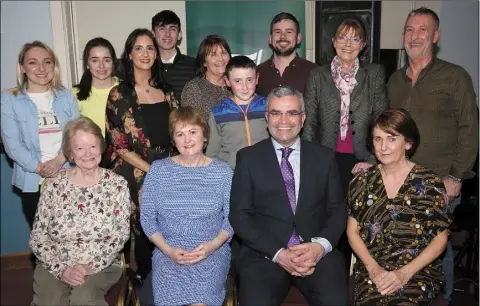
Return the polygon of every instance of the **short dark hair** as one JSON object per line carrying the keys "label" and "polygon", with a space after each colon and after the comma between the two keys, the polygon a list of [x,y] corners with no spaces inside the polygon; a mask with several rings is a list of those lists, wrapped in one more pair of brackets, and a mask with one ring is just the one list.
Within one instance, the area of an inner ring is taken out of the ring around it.
{"label": "short dark hair", "polygon": [[239,55],[232,58],[231,58],[226,67],[225,74],[228,78],[229,77],[229,73],[235,68],[254,69],[252,70],[256,71],[256,65],[254,61],[248,57],[243,55]]}
{"label": "short dark hair", "polygon": [[420,143],[420,134],[417,126],[414,120],[411,116],[407,110],[399,108],[392,108],[386,110],[373,120],[371,127],[372,127],[372,132],[370,135],[370,143],[373,150],[373,129],[376,127],[387,133],[394,135],[399,134],[403,136],[407,142],[411,144],[411,148],[406,151],[406,155],[408,158],[412,157],[415,153]]}
{"label": "short dark hair", "polygon": [[267,96],[266,99],[266,108],[268,112],[269,110],[269,105],[271,101],[274,97],[279,98],[285,97],[288,96],[295,96],[299,99],[300,103],[300,107],[302,112],[305,112],[305,103],[303,95],[300,91],[292,87],[288,86],[280,86],[273,88]]}
{"label": "short dark hair", "polygon": [[161,26],[170,25],[174,25],[178,26],[178,30],[181,31],[181,25],[180,20],[176,13],[170,10],[164,10],[154,15],[156,16],[152,17],[151,24],[152,30],[154,31],[156,27]]}
{"label": "short dark hair", "polygon": [[219,46],[223,47],[231,58],[231,51],[229,46],[226,40],[222,36],[213,34],[215,35],[209,35],[202,40],[204,41],[201,42],[197,52],[195,67],[197,76],[205,76],[206,69],[204,65],[206,61],[206,57],[213,51],[215,47]]}
{"label": "short dark hair", "polygon": [[300,33],[300,25],[298,21],[295,16],[291,14],[286,12],[284,12],[277,14],[272,20],[270,26],[270,32],[272,35],[273,31],[273,25],[283,20],[290,20],[294,22],[296,26],[297,34]]}
{"label": "short dark hair", "polygon": [[435,28],[433,29],[437,30],[439,29],[440,21],[440,20],[437,14],[432,10],[426,7],[423,7],[423,6],[419,8],[413,10],[409,13],[405,23],[406,25],[406,23],[410,17],[412,17],[416,15],[428,15],[432,17],[435,23]]}

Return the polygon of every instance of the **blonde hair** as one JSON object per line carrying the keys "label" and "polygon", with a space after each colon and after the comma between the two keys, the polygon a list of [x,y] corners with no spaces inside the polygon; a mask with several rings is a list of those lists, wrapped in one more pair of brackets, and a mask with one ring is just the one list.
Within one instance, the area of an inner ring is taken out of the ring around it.
{"label": "blonde hair", "polygon": [[47,51],[54,62],[54,74],[52,79],[49,85],[50,89],[55,90],[63,89],[61,82],[59,62],[57,57],[54,52],[49,46],[42,42],[37,40],[30,43],[24,44],[18,56],[16,71],[17,69],[17,87],[12,90],[13,94],[16,95],[27,85],[28,81],[26,74],[22,72],[21,67],[24,61],[26,53],[30,50],[34,48],[42,48]]}
{"label": "blonde hair", "polygon": [[70,121],[66,125],[64,129],[62,143],[62,151],[64,155],[68,161],[73,162],[72,157],[72,140],[74,136],[78,131],[82,131],[91,134],[95,136],[99,139],[100,148],[102,155],[105,150],[105,141],[100,127],[89,118],[82,116],[78,118]]}

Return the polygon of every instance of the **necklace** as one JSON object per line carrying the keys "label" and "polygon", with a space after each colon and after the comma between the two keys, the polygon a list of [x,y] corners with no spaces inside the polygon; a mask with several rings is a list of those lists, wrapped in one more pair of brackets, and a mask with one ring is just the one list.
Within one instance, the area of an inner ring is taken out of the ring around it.
{"label": "necklace", "polygon": [[137,84],[139,88],[143,88],[148,95],[150,92],[150,86],[151,88],[150,84],[146,85],[149,87],[146,87],[146,88],[141,85],[142,84],[136,83]]}

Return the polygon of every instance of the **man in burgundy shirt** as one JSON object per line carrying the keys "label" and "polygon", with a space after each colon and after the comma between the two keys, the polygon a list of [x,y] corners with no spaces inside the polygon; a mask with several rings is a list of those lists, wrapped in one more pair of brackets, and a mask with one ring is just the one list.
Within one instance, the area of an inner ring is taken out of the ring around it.
{"label": "man in burgundy shirt", "polygon": [[270,26],[269,44],[273,52],[272,57],[258,66],[257,71],[259,74],[259,79],[256,93],[262,96],[267,96],[272,89],[280,86],[287,85],[299,90],[303,95],[306,83],[310,70],[316,67],[314,63],[299,57],[296,51],[298,45],[301,43],[302,37],[298,20],[292,14],[283,12],[274,17]]}

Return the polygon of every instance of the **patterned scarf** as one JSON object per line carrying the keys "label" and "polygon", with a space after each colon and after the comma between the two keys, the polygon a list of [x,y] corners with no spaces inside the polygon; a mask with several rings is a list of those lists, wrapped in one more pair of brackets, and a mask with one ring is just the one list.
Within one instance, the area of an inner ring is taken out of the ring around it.
{"label": "patterned scarf", "polygon": [[336,55],[331,64],[331,71],[333,80],[337,88],[340,92],[341,100],[341,108],[340,113],[341,117],[340,122],[340,126],[341,140],[345,141],[348,129],[349,113],[350,100],[350,96],[354,88],[357,84],[355,77],[357,72],[359,68],[359,61],[357,57],[350,71],[346,72],[342,71],[342,64],[339,58]]}

